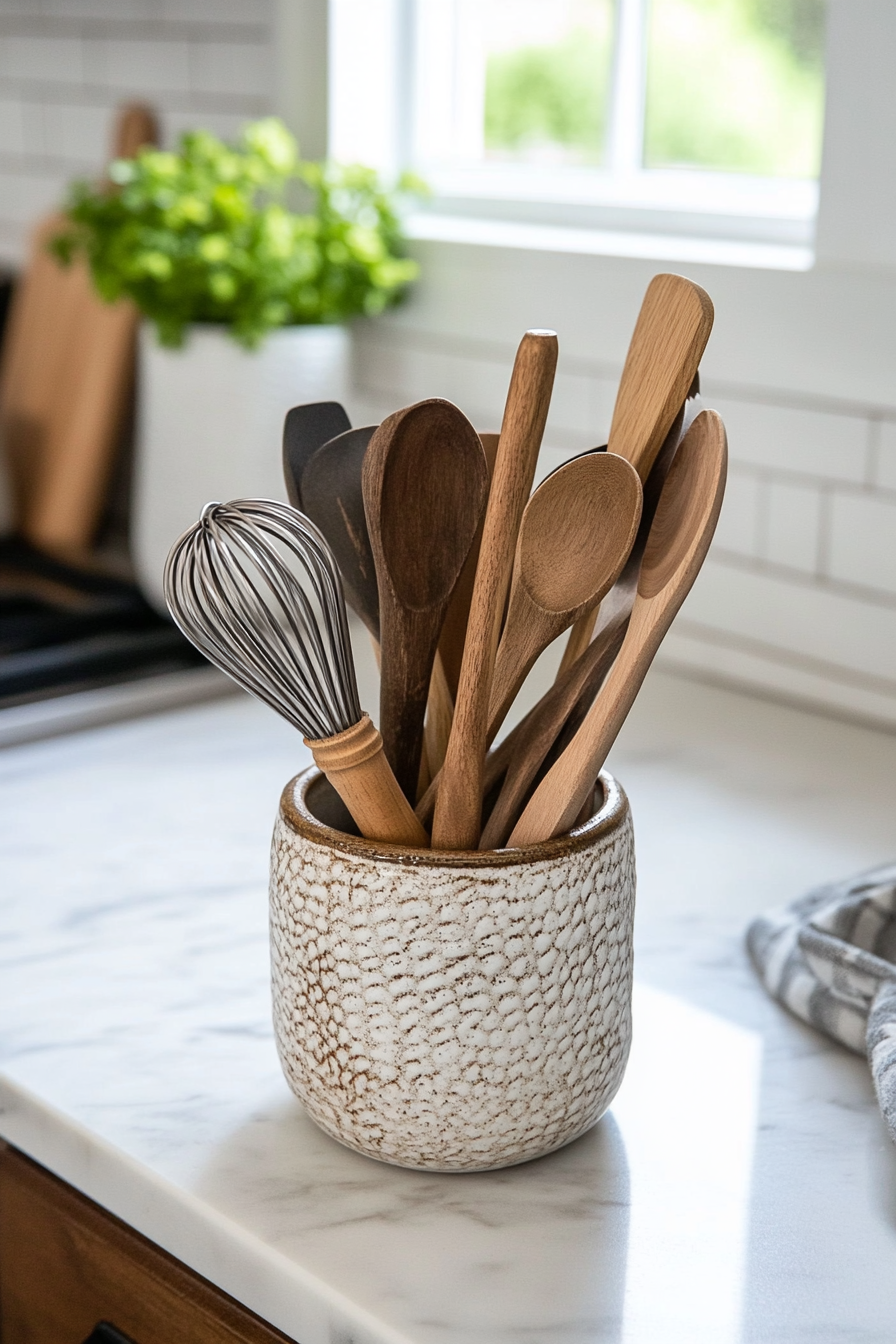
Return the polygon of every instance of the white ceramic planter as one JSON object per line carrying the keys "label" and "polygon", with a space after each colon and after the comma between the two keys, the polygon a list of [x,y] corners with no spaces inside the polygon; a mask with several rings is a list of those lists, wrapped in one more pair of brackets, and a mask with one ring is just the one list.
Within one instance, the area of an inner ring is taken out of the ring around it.
{"label": "white ceramic planter", "polygon": [[274,1022],[280,1059],[289,1085],[321,1127],[352,1149],[397,1165],[447,1171],[472,1171],[507,1166],[549,1153],[578,1137],[600,1118],[620,1086],[629,1051],[635,873],[631,818],[626,797],[610,775],[602,774],[604,800],[595,817],[569,834],[523,850],[459,853],[379,845],[326,826],[320,816],[339,822],[336,799],[320,774],[312,768],[285,789],[273,840],[270,895]]}
{"label": "white ceramic planter", "polygon": [[282,473],[282,432],[287,409],[303,402],[344,399],[348,381],[349,333],[342,326],[298,326],[274,330],[257,351],[245,351],[219,326],[194,326],[184,349],[172,350],[159,347],[152,329],[144,323],[139,335],[137,444],[132,512],[132,551],[138,578],[149,600],[163,610],[162,569],[172,542],[198,517],[205,502],[243,497],[286,499]]}

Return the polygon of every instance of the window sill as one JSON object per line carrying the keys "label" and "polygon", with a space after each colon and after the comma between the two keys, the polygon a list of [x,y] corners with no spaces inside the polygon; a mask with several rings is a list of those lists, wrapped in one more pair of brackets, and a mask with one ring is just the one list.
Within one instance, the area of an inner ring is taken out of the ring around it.
{"label": "window sill", "polygon": [[814,249],[803,245],[695,237],[635,231],[614,231],[426,212],[417,212],[405,220],[405,233],[410,239],[568,254],[602,256],[768,270],[806,272],[814,266]]}

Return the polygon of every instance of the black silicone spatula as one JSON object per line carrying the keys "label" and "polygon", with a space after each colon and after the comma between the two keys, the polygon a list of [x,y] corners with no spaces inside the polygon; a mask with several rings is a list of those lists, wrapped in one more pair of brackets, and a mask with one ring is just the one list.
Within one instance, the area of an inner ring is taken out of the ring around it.
{"label": "black silicone spatula", "polygon": [[289,410],[285,418],[283,436],[283,471],[289,502],[296,508],[303,509],[301,482],[305,468],[313,455],[329,440],[352,428],[349,418],[341,403],[328,401],[296,406]]}

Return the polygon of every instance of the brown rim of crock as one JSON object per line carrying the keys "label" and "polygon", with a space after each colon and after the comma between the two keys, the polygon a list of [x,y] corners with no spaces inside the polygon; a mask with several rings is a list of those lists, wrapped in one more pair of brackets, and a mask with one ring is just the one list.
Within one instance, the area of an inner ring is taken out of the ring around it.
{"label": "brown rim of crock", "polygon": [[620,785],[609,773],[602,771],[599,777],[604,793],[603,804],[588,821],[564,835],[519,849],[476,851],[461,851],[422,849],[373,841],[337,830],[318,820],[307,806],[305,794],[322,773],[312,765],[287,783],[281,796],[280,815],[285,823],[306,840],[372,860],[429,867],[472,868],[520,865],[563,857],[587,849],[599,839],[613,832],[624,822],[629,810],[628,800]]}

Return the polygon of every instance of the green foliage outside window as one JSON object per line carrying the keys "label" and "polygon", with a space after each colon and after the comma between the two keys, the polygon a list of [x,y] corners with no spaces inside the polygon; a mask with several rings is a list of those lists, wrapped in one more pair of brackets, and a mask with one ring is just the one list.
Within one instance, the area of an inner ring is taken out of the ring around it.
{"label": "green foliage outside window", "polygon": [[823,54],[824,0],[653,0],[653,22],[650,36],[645,134],[645,164],[650,167],[684,165],[773,176],[812,178],[818,175],[823,113]]}
{"label": "green foliage outside window", "polygon": [[[647,167],[686,166],[774,176],[813,177],[818,174],[823,113],[825,0],[652,0],[649,26],[644,161]],[[578,29],[554,44],[492,53],[486,66],[485,143],[492,156],[542,157],[550,146],[558,157],[579,162],[599,162],[603,153],[608,106],[611,36]]]}
{"label": "green foliage outside window", "polygon": [[[132,160],[118,160],[109,168],[113,188],[78,181],[72,188],[66,214],[69,226],[51,245],[63,263],[80,253],[87,257],[97,291],[109,302],[126,295],[156,326],[160,341],[167,346],[181,346],[189,323],[225,324],[238,342],[252,349],[268,331],[281,325],[341,322],[357,314],[373,315],[400,301],[419,268],[404,256],[395,200],[382,189],[372,169],[301,162],[294,138],[277,119],[268,118],[248,126],[239,145],[229,146],[203,130],[184,134],[177,153],[145,148]],[[302,214],[290,208],[288,193],[302,190],[311,207]],[[399,188],[419,192],[422,184],[406,179]]]}
{"label": "green foliage outside window", "polygon": [[485,143],[489,149],[517,152],[550,145],[562,146],[575,152],[577,160],[598,163],[603,156],[608,104],[609,41],[590,31],[574,30],[560,43],[547,46],[528,46],[491,55],[487,63],[485,109]]}

